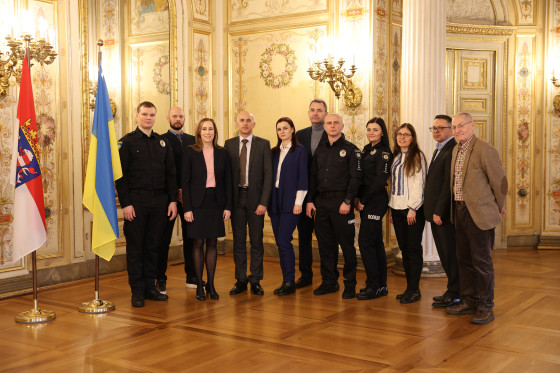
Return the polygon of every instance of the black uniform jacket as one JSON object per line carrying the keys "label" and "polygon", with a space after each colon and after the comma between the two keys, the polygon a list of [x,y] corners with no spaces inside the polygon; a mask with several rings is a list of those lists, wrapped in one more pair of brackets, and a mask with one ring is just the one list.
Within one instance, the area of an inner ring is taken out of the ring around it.
{"label": "black uniform jacket", "polygon": [[167,140],[171,147],[173,151],[174,158],[177,177],[177,184],[179,188],[181,188],[182,176],[181,178],[183,151],[189,146],[195,144],[195,137],[191,135],[184,133],[181,134],[181,141],[175,134],[169,131],[162,135],[167,138]]}
{"label": "black uniform jacket", "polygon": [[[205,197],[207,176],[207,170],[204,156],[202,151],[197,151],[192,147],[188,147],[183,154],[182,168],[183,210],[187,212],[202,206]],[[232,207],[232,177],[229,157],[227,151],[223,148],[214,148],[214,169],[216,185],[215,190],[217,203],[222,209],[231,211]]]}
{"label": "black uniform jacket", "polygon": [[166,138],[152,131],[149,137],[138,128],[134,131],[129,133],[119,140],[119,152],[123,174],[123,177],[116,181],[116,186],[121,207],[126,207],[145,198],[149,195],[155,196],[159,192],[168,194],[168,202],[177,202],[177,184],[175,164],[172,151]]}
{"label": "black uniform jacket", "polygon": [[365,205],[364,210],[374,215],[383,216],[387,210],[389,200],[386,188],[390,172],[393,156],[389,148],[379,142],[373,146],[369,144],[364,147],[362,154],[362,164],[363,172],[362,183],[358,196],[361,203]]}
{"label": "black uniform jacket", "polygon": [[344,133],[340,135],[342,136],[331,145],[329,141],[323,143],[318,146],[313,157],[309,187],[309,202],[314,202],[317,196],[322,193],[335,192],[344,192],[344,202],[351,204],[353,200],[358,194],[362,176],[361,159],[362,155],[359,149],[353,144],[345,139]]}

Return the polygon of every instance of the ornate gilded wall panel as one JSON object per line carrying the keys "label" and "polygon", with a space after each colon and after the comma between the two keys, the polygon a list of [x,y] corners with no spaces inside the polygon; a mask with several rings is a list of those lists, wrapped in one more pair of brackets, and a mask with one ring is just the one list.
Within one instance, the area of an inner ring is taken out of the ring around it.
{"label": "ornate gilded wall panel", "polygon": [[[208,0],[192,0],[193,19],[201,21],[210,22],[211,18],[210,17],[211,14],[210,3]],[[222,6],[224,5],[219,5]]]}
{"label": "ornate gilded wall panel", "polygon": [[374,85],[371,92],[373,101],[372,114],[385,118],[387,118],[387,104],[386,100],[388,96],[388,73],[387,69],[388,65],[388,53],[389,27],[390,23],[389,16],[389,7],[386,0],[377,0],[375,3],[376,8],[372,10],[374,15],[373,20],[374,38],[373,51],[374,59],[373,63],[374,67],[373,71]]}
{"label": "ornate gilded wall panel", "polygon": [[330,89],[325,83],[317,91],[314,82],[307,73],[308,59],[317,41],[317,34],[326,35],[326,25],[321,26],[296,28],[285,30],[274,30],[231,35],[229,40],[230,60],[230,113],[229,134],[224,135],[227,139],[235,134],[235,119],[238,112],[249,109],[255,116],[256,121],[255,134],[275,142],[276,136],[274,125],[277,119],[283,116],[290,116],[298,129],[308,126],[308,103],[316,96],[328,100]]}
{"label": "ornate gilded wall panel", "polygon": [[534,154],[532,136],[534,129],[534,84],[533,80],[535,75],[533,51],[534,47],[534,37],[530,36],[517,36],[516,73],[516,109],[515,113],[516,135],[514,144],[515,154],[515,162],[517,166],[514,169],[515,178],[513,191],[512,195],[514,199],[515,211],[516,209],[514,224],[516,226],[528,226],[532,223],[533,189],[531,180],[533,179],[532,162],[531,158]]}
{"label": "ornate gilded wall panel", "polygon": [[492,25],[496,23],[496,16],[493,5],[491,0],[475,0],[463,1],[447,0],[447,21],[467,24],[474,23],[480,24],[480,23]]}
{"label": "ornate gilded wall panel", "polygon": [[536,1],[532,0],[516,0],[516,4],[518,15],[518,24],[523,25],[528,25],[536,23],[534,19]]}
{"label": "ornate gilded wall panel", "polygon": [[132,0],[130,3],[130,15],[129,32],[130,36],[135,36],[169,31],[169,7],[168,0]]}
{"label": "ornate gilded wall panel", "polygon": [[488,89],[487,72],[487,59],[469,58],[462,58],[462,65],[463,63],[462,69],[463,73],[461,77],[461,89],[466,90],[477,90],[481,89],[485,90]]}
{"label": "ornate gilded wall panel", "polygon": [[391,77],[390,106],[391,112],[388,114],[390,119],[387,123],[389,131],[396,131],[396,130],[400,123],[400,86],[401,64],[402,31],[402,26],[393,24],[391,27],[391,44],[390,55],[391,67],[390,65]]}
{"label": "ornate gilded wall panel", "polygon": [[193,36],[193,48],[192,79],[192,84],[193,112],[192,131],[194,131],[196,125],[202,118],[209,117],[213,117],[212,108],[212,76],[211,55],[212,51],[211,34],[199,31],[194,31]]}
{"label": "ornate gilded wall panel", "polygon": [[[283,16],[301,14],[313,12],[322,12],[327,10],[327,0],[293,0],[289,1],[281,0],[229,0],[229,18],[230,22],[238,22],[266,18]],[[353,0],[345,0],[348,2]]]}
{"label": "ornate gilded wall panel", "polygon": [[546,91],[545,96],[546,104],[545,147],[544,151],[545,157],[545,183],[543,225],[543,234],[553,231],[555,235],[560,234],[560,113],[554,110],[552,103],[553,97],[560,93],[560,89],[553,87],[548,79],[552,76],[552,70],[556,67],[554,73],[557,78],[560,74],[558,71],[558,62],[560,59],[560,1],[556,0],[549,0],[547,27],[547,51],[548,55],[546,73]]}

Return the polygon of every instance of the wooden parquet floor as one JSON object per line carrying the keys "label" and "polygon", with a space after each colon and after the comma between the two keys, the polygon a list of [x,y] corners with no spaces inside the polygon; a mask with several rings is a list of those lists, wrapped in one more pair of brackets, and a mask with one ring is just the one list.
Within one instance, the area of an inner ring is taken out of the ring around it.
{"label": "wooden parquet floor", "polygon": [[[60,285],[39,292],[39,306],[56,312],[57,320],[37,325],[16,324],[13,316],[32,307],[32,296],[26,295],[0,301],[0,372],[239,372],[342,372],[560,372],[560,251],[538,251],[530,249],[511,249],[494,252],[496,273],[495,306],[496,321],[484,326],[469,324],[470,316],[451,316],[431,307],[431,298],[444,290],[445,279],[423,278],[421,282],[422,300],[409,306],[398,303],[394,296],[404,289],[404,278],[389,273],[389,296],[369,301],[341,300],[341,292],[315,297],[311,291],[319,284],[318,265],[314,286],[299,290],[296,295],[280,298],[272,294],[273,289],[281,283],[281,276],[278,259],[265,258],[264,297],[247,293],[230,297],[229,290],[234,282],[234,268],[231,254],[218,258],[216,287],[221,297],[218,301],[197,302],[194,290],[185,287],[182,265],[170,265],[168,272],[168,302],[147,301],[144,308],[132,309],[126,273],[108,275],[101,278],[101,298],[116,302],[116,311],[103,315],[78,314],[77,305],[93,298],[93,280]],[[359,288],[364,282],[366,273],[358,272]]]}

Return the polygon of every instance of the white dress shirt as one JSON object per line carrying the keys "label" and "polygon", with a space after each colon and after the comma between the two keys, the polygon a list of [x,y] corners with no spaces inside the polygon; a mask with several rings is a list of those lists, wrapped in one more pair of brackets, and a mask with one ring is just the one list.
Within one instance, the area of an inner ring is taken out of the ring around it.
{"label": "white dress shirt", "polygon": [[249,184],[249,172],[250,154],[251,146],[253,138],[253,134],[252,134],[245,138],[240,135],[239,138],[239,152],[240,154],[243,146],[243,142],[242,141],[243,139],[247,139],[248,141],[246,145],[247,151],[246,173],[247,177],[247,182],[243,185],[240,186],[247,187]]}
{"label": "white dress shirt", "polygon": [[[282,143],[280,146],[280,151],[278,168],[276,176],[275,187],[279,189],[279,185],[281,169],[283,162],[292,145],[291,142],[286,146],[284,147]],[[307,190],[298,190],[296,194],[296,198],[295,203],[297,205],[302,205],[307,192]]]}

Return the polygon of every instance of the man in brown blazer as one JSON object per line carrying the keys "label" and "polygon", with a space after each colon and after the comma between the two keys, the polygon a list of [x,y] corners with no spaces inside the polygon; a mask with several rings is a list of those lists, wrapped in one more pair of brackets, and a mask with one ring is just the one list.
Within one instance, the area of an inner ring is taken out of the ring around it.
{"label": "man in brown blazer", "polygon": [[491,256],[494,240],[495,227],[502,223],[501,215],[505,214],[505,202],[508,186],[507,179],[497,150],[488,143],[476,137],[474,133],[475,124],[469,113],[459,113],[452,119],[452,128],[454,136],[458,143],[453,150],[450,186],[453,199],[451,206],[452,212],[451,216],[456,227],[456,249],[459,266],[461,294],[462,302],[446,308],[446,313],[454,315],[473,315],[471,322],[477,324],[486,324],[494,320],[493,308],[494,290],[494,270]]}

